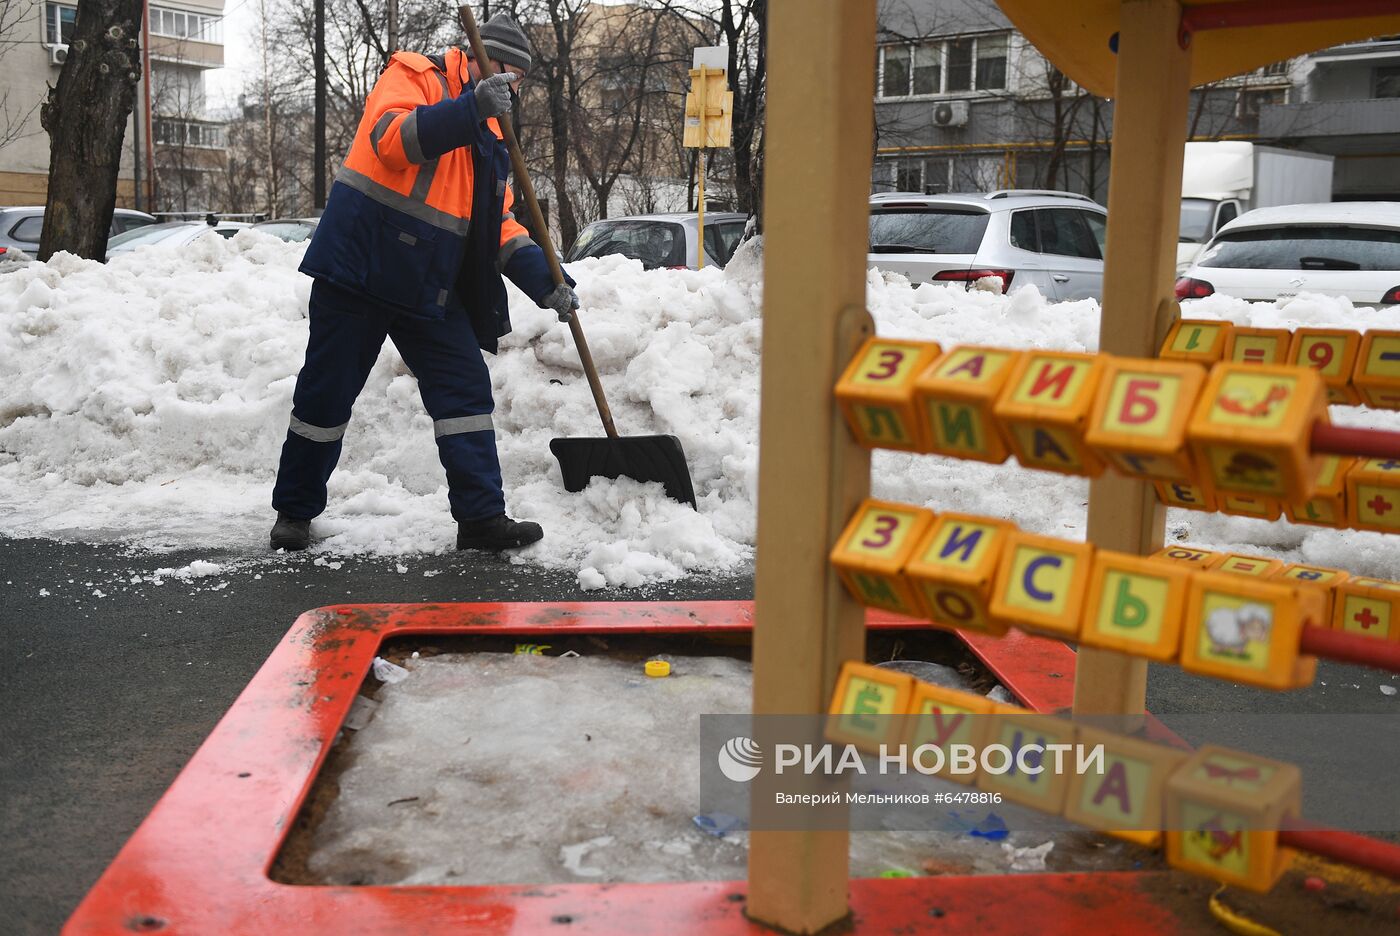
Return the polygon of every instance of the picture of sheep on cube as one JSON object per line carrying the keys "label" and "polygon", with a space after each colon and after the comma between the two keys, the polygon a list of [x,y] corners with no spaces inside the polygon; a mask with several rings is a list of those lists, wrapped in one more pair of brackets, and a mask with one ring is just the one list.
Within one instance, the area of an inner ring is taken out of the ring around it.
{"label": "picture of sheep on cube", "polygon": [[1290,580],[1262,581],[1248,576],[1212,571],[1195,574],[1191,579],[1180,665],[1188,671],[1272,689],[1300,688],[1313,682],[1317,658],[1299,653],[1303,626],[1325,626],[1324,599],[1315,588]]}

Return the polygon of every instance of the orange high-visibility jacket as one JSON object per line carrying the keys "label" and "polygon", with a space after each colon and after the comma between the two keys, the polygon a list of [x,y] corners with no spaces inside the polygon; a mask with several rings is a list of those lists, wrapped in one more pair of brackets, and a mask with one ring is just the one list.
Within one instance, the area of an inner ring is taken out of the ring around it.
{"label": "orange high-visibility jacket", "polygon": [[513,194],[506,182],[510,164],[496,119],[480,120],[466,54],[455,47],[441,57],[396,51],[368,97],[351,149],[333,184],[325,209],[300,270],[376,301],[415,314],[438,318],[457,306],[465,306],[483,348],[494,351],[499,337],[510,330],[503,272],[538,304],[554,287],[544,255],[512,213]]}

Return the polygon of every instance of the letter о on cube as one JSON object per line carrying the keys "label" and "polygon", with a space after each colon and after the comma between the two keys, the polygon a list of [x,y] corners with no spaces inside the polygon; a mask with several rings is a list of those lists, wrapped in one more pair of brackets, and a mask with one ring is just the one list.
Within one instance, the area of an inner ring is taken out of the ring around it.
{"label": "letter \u043e on cube", "polygon": [[1357,460],[1350,457],[1325,454],[1319,457],[1319,468],[1315,478],[1313,495],[1307,500],[1300,503],[1284,503],[1282,508],[1292,523],[1339,528],[1348,528],[1346,476]]}
{"label": "letter \u043e on cube", "polygon": [[1362,577],[1350,579],[1339,584],[1334,588],[1331,625],[1334,629],[1373,638],[1400,642],[1400,583]]}
{"label": "letter \u043e on cube", "polygon": [[1196,573],[1190,583],[1180,665],[1187,671],[1278,690],[1308,686],[1315,676],[1316,658],[1299,653],[1303,627],[1323,625],[1323,599],[1316,591],[1293,582],[1267,581],[1216,571]]}
{"label": "letter \u043e on cube", "polygon": [[943,455],[998,464],[1007,460],[1008,449],[994,416],[994,404],[1021,352],[979,346],[961,346],[948,351],[929,365],[916,382],[916,398],[931,451]]}
{"label": "letter \u043e on cube", "polygon": [[865,752],[877,752],[882,744],[898,746],[905,728],[902,716],[907,712],[915,684],[913,677],[896,671],[849,660],[842,667],[828,712],[825,735],[828,741],[840,744],[851,744]]}
{"label": "letter \u043e on cube", "polygon": [[1293,853],[1279,845],[1278,833],[1287,819],[1301,815],[1301,774],[1296,766],[1208,745],[1200,749],[1170,776],[1166,790],[1166,855],[1173,867],[1257,892],[1268,892],[1287,868]]}
{"label": "letter \u043e on cube", "polygon": [[1308,367],[1317,371],[1325,385],[1329,404],[1349,405],[1361,402],[1360,393],[1350,384],[1361,342],[1361,335],[1353,330],[1320,328],[1299,328],[1293,334],[1287,357],[1288,363],[1300,367]]}
{"label": "letter \u043e on cube", "polygon": [[1365,459],[1357,462],[1347,473],[1345,478],[1348,518],[1351,528],[1391,533],[1400,532],[1400,459]]}
{"label": "letter \u043e on cube", "polygon": [[920,601],[900,573],[934,516],[931,511],[902,504],[868,499],[859,506],[830,554],[830,560],[853,598],[862,604],[912,616],[920,616]]}
{"label": "letter \u043e on cube", "polygon": [[859,349],[836,386],[836,397],[852,433],[861,445],[911,451],[927,451],[925,432],[914,401],[915,382],[920,373],[942,352],[938,344],[929,342],[900,341],[872,336]]}
{"label": "letter \u043e on cube", "polygon": [[1092,570],[1094,547],[1086,543],[1077,543],[1017,531],[1009,537],[999,564],[994,586],[991,614],[1029,631],[1045,633],[1061,638],[1075,638],[1079,634],[1085,589]]}
{"label": "letter \u043e on cube", "polygon": [[1362,338],[1351,380],[1352,385],[1368,406],[1386,409],[1400,409],[1400,331],[1368,331]]}
{"label": "letter \u043e on cube", "polygon": [[1003,427],[1005,438],[1022,466],[1065,474],[1097,476],[1103,472],[1104,463],[1084,442],[1084,430],[1103,370],[1104,355],[1061,352],[1025,352],[1012,370],[993,412]]}
{"label": "letter \u043e on cube", "polygon": [[1205,370],[1195,363],[1110,357],[1106,363],[1086,433],[1086,442],[1123,474],[1148,480],[1194,482],[1194,470],[1186,442],[1186,430],[1190,414],[1205,379]]}
{"label": "letter \u043e on cube", "polygon": [[1104,751],[1103,770],[1077,771],[1070,777],[1064,814],[1069,820],[1148,847],[1155,847],[1160,843],[1165,825],[1165,795],[1168,780],[1187,758],[1187,753],[1159,745],[1080,725],[1077,742],[1086,751],[1102,744]]}
{"label": "letter \u043e on cube", "polygon": [[1081,643],[1160,661],[1174,660],[1179,655],[1182,618],[1192,569],[1186,564],[1136,556],[1099,549],[1093,559],[1093,572],[1089,582],[1087,604],[1079,637]]}
{"label": "letter \u043e on cube", "polygon": [[904,567],[904,575],[921,602],[921,614],[937,626],[976,631],[999,637],[1007,631],[1008,624],[992,616],[990,605],[993,579],[1005,544],[1016,527],[1004,521],[961,514],[940,514],[927,530]]}
{"label": "letter \u043e on cube", "polygon": [[941,778],[968,785],[975,783],[976,769],[966,773],[952,773],[952,745],[966,745],[980,752],[990,731],[994,704],[981,696],[949,689],[918,681],[915,686],[909,710],[908,729],[905,742],[912,758],[916,749],[923,745],[931,745],[942,751],[944,767],[937,775]]}
{"label": "letter \u043e on cube", "polygon": [[1208,366],[1222,359],[1226,343],[1233,329],[1232,323],[1226,321],[1187,319],[1179,319],[1170,329],[1158,355],[1162,359],[1193,361]]}

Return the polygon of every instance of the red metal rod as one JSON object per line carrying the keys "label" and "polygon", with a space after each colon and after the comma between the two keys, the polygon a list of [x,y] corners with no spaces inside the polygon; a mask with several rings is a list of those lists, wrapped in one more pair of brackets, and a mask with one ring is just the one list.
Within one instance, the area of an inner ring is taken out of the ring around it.
{"label": "red metal rod", "polygon": [[1400,880],[1400,846],[1358,834],[1331,829],[1299,819],[1292,819],[1289,827],[1279,831],[1279,844],[1285,846]]}
{"label": "red metal rod", "polygon": [[1182,16],[1182,27],[1189,32],[1238,27],[1263,26],[1377,16],[1396,13],[1394,0],[1235,0],[1231,2],[1208,3],[1184,8]]}
{"label": "red metal rod", "polygon": [[1313,453],[1400,460],[1400,432],[1375,429],[1346,428],[1318,422],[1313,428],[1310,439],[1310,446]]}
{"label": "red metal rod", "polygon": [[1315,626],[1308,626],[1303,628],[1300,644],[1300,652],[1332,660],[1400,673],[1400,644],[1389,640]]}

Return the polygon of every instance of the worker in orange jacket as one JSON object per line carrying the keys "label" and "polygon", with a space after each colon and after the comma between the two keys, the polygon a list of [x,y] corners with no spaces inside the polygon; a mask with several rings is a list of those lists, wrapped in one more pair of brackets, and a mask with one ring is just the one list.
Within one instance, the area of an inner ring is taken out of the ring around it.
{"label": "worker in orange jacket", "polygon": [[314,278],[309,305],[310,331],[305,363],[299,374],[272,501],[279,515],[269,538],[273,549],[298,550],[310,545],[310,520],[325,510],[328,480],[337,462],[355,398],[362,389],[386,336],[392,340],[418,382],[447,477],[451,512],[458,525],[457,548],[504,550],[528,545],[543,537],[540,525],[507,517],[495,439],[490,376],[481,351],[493,352],[511,327],[503,273],[541,307],[553,309],[564,323],[579,305],[571,284],[555,286],[544,253],[514,216],[508,158],[496,117],[510,109],[513,89],[530,69],[532,51],[523,32],[511,18],[497,14],[481,30],[484,47],[501,72],[483,80],[469,52],[454,48],[439,57],[396,51],[369,96],[350,151],[334,182],[327,205],[299,269]]}

